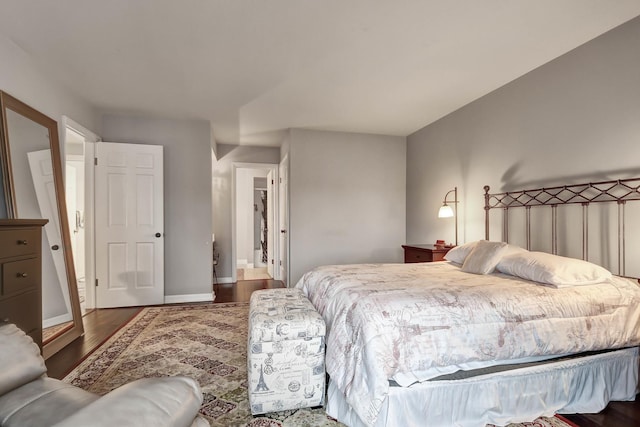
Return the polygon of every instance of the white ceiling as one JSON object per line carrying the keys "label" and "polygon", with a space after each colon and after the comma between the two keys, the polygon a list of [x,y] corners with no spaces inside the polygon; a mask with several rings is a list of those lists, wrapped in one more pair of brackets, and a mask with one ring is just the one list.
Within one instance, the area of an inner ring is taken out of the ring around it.
{"label": "white ceiling", "polygon": [[397,135],[407,135],[510,81],[640,14],[639,0],[182,0],[0,0],[0,32],[11,39],[53,76],[100,111],[209,120],[217,142],[254,145],[279,145],[283,130],[291,127]]}

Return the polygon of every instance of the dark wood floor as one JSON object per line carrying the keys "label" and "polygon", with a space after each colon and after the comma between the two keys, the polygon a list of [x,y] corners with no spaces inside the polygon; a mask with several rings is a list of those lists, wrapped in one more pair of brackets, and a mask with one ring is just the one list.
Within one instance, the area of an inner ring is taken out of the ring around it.
{"label": "dark wood floor", "polygon": [[597,414],[585,414],[563,415],[566,418],[581,427],[636,427],[640,426],[640,398],[637,394],[634,402],[612,402],[601,412]]}
{"label": "dark wood floor", "polygon": [[[95,349],[125,324],[142,309],[138,307],[132,308],[102,309],[92,311],[83,318],[84,322],[85,334],[46,361],[49,376],[56,378],[62,378]],[[612,402],[605,410],[598,414],[586,414],[564,415],[564,417],[581,427],[640,427],[640,400],[637,396],[634,402]],[[214,291],[216,295],[215,303],[234,302],[247,302],[253,290],[282,287],[282,282],[271,280],[252,280],[250,281],[240,281],[236,284],[226,284],[214,285]]]}

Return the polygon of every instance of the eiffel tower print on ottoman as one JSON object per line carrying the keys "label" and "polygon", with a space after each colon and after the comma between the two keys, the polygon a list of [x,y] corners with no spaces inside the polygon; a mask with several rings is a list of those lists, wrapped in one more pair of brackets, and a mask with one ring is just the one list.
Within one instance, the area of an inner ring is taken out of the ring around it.
{"label": "eiffel tower print on ottoman", "polygon": [[324,403],[325,389],[325,337],[326,327],[323,319],[300,290],[283,288],[254,291],[251,297],[250,304],[247,359],[248,373],[249,401],[252,415],[308,407],[320,406]]}

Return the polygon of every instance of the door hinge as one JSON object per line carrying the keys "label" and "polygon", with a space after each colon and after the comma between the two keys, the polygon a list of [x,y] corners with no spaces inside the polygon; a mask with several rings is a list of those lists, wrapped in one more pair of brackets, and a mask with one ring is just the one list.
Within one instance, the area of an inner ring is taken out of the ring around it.
{"label": "door hinge", "polygon": [[282,183],[282,178],[279,178],[279,183]]}
{"label": "door hinge", "polygon": [[273,179],[271,181],[272,186],[273,184],[274,186],[274,182],[275,183]]}
{"label": "door hinge", "polygon": [[271,259],[271,264],[274,265],[274,259]]}
{"label": "door hinge", "polygon": [[98,164],[98,158],[96,157],[94,157],[94,165],[97,166]]}
{"label": "door hinge", "polygon": [[95,287],[98,287],[98,280],[96,277],[95,282]]}
{"label": "door hinge", "polygon": [[282,266],[282,261],[279,261],[279,265]]}

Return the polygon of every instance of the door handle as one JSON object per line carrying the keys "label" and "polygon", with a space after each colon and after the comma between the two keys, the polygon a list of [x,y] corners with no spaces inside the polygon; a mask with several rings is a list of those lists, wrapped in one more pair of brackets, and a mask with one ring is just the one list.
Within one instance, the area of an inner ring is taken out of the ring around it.
{"label": "door handle", "polygon": [[163,235],[162,234],[158,232],[159,233],[155,233],[155,237],[159,238]]}
{"label": "door handle", "polygon": [[286,233],[286,229],[284,229],[280,230],[281,233],[285,234]]}
{"label": "door handle", "polygon": [[50,248],[55,251],[59,249],[59,246],[58,245],[54,245]]}

